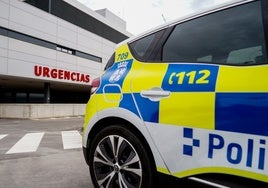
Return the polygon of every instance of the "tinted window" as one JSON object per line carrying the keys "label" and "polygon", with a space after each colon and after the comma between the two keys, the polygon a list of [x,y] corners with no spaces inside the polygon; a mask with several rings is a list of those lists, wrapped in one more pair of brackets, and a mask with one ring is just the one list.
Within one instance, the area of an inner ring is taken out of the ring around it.
{"label": "tinted window", "polygon": [[138,40],[130,44],[130,46],[134,53],[137,58],[137,59],[141,59],[144,60],[145,58],[146,53],[148,52],[149,48],[152,43],[155,36],[155,34],[153,34]]}
{"label": "tinted window", "polygon": [[133,44],[133,48],[136,53],[139,57],[144,57],[144,56],[146,53],[148,49],[154,38],[154,35],[150,35],[134,43]]}
{"label": "tinted window", "polygon": [[211,62],[216,63],[238,65],[267,63],[267,58],[261,10],[260,2],[254,2],[252,3],[246,4],[225,10],[202,17],[177,25],[165,44],[163,48],[163,55],[162,57],[163,61],[203,62]]}
{"label": "tinted window", "polygon": [[115,53],[113,53],[113,54],[108,61],[104,69],[105,70],[106,70],[112,66],[114,64],[115,60]]}
{"label": "tinted window", "polygon": [[162,46],[161,43],[162,40],[159,40],[166,37],[164,37],[166,33],[171,32],[164,29],[139,39],[129,44],[130,49],[134,57],[139,60],[144,62],[147,61],[160,61],[161,49]]}

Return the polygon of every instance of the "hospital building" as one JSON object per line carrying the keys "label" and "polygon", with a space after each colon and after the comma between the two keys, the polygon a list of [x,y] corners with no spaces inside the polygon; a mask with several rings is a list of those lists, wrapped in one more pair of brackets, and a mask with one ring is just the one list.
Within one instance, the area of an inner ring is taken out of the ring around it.
{"label": "hospital building", "polygon": [[[132,36],[126,29],[126,22],[106,9],[94,11],[79,2],[75,0],[0,0],[0,117],[8,117],[7,112],[11,105],[19,107],[24,105],[22,113],[37,113],[35,112],[24,112],[25,105],[30,103],[31,107],[40,105],[42,109],[51,111],[52,104],[84,104],[88,101],[89,95],[89,82],[101,74],[116,45],[120,42]],[[51,104],[48,108],[44,108],[47,104]]]}

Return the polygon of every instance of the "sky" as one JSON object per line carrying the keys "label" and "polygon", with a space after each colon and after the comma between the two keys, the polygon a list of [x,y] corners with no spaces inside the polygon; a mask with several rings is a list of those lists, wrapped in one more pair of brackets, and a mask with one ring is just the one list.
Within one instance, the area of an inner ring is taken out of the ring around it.
{"label": "sky", "polygon": [[185,16],[192,13],[196,12],[209,7],[230,1],[231,0],[77,0],[91,9],[96,10],[106,8],[127,22],[127,31],[133,34],[138,34],[162,24],[168,21]]}

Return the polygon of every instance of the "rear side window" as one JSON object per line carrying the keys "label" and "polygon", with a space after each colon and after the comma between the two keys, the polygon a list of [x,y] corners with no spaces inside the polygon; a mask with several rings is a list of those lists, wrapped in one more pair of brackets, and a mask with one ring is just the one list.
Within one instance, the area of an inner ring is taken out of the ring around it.
{"label": "rear side window", "polygon": [[181,62],[203,62],[224,64],[237,65],[243,65],[267,63],[267,56],[261,9],[261,3],[257,1],[210,14],[187,22],[177,25],[166,42],[163,47],[162,56],[162,61]]}
{"label": "rear side window", "polygon": [[161,30],[146,36],[130,43],[129,46],[131,51],[135,58],[139,60],[144,62],[147,61],[153,61],[158,60],[158,62],[160,58],[160,54],[158,54],[158,49],[160,49],[159,43],[158,42],[165,32],[164,28],[163,30]]}
{"label": "rear side window", "polygon": [[132,48],[135,52],[138,57],[143,58],[148,50],[155,36],[154,34],[152,35],[150,35],[139,40],[131,44]]}
{"label": "rear side window", "polygon": [[113,54],[108,61],[104,69],[105,70],[106,70],[112,66],[114,64],[115,60],[115,53],[113,53]]}

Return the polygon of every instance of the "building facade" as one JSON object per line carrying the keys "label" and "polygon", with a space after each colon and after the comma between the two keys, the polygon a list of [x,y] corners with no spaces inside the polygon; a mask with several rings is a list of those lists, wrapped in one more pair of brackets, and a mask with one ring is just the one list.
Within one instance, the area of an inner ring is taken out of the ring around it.
{"label": "building facade", "polygon": [[116,44],[132,35],[126,31],[126,22],[121,19],[106,9],[95,11],[88,8],[75,0],[0,0],[0,103],[83,103],[87,102],[89,95],[89,84],[91,80],[100,75],[112,53]]}

